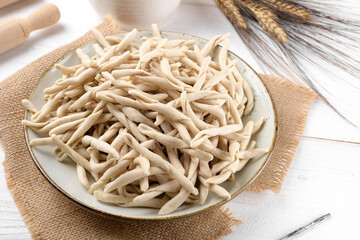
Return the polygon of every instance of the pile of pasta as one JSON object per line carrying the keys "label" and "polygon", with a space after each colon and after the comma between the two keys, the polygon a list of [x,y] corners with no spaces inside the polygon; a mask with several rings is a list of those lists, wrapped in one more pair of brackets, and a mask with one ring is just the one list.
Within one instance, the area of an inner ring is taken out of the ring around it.
{"label": "pile of pasta", "polygon": [[[54,85],[44,90],[46,102],[39,111],[29,100],[23,100],[24,107],[32,113],[30,120],[23,120],[23,124],[38,132],[48,133],[49,137],[32,139],[30,146],[35,147],[45,145],[54,145],[58,160],[62,161],[68,157],[76,163],[79,180],[99,201],[116,204],[122,207],[145,207],[160,208],[158,214],[163,215],[171,213],[185,203],[205,203],[210,191],[228,200],[232,196],[220,184],[228,180],[234,180],[234,174],[242,169],[249,160],[267,152],[269,150],[255,147],[256,143],[251,140],[252,135],[259,130],[264,122],[264,118],[243,124],[242,117],[250,113],[254,105],[253,95],[249,86],[235,67],[236,61],[228,59],[229,34],[215,36],[201,48],[192,40],[162,38],[157,26],[153,25],[153,37],[141,37],[141,45],[133,43],[137,33],[136,28],[122,38],[113,36],[104,37],[97,29],[91,30],[98,42],[92,45],[96,54],[90,57],[80,48],[75,51],[82,63],[74,66],[55,65],[62,73],[62,77],[56,81]],[[222,41],[223,45],[217,57],[211,57],[216,46]]]}

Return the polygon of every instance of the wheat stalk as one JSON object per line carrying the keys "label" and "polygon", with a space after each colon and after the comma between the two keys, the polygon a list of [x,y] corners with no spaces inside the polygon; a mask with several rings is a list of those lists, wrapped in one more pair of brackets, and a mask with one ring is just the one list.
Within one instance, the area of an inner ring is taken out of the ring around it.
{"label": "wheat stalk", "polygon": [[[342,117],[355,126],[360,127],[360,68],[359,64],[360,54],[360,23],[358,19],[360,11],[350,0],[338,1],[334,0],[214,0],[224,8],[230,9],[224,2],[228,1],[232,2],[232,10],[223,11],[230,18],[243,41],[249,48],[258,61],[264,72],[281,75],[293,80],[298,80],[304,83],[315,91],[323,101]],[[235,18],[231,16],[231,12],[239,13],[246,22],[247,29],[239,28],[237,23],[233,22]],[[348,99],[349,95],[353,96],[353,101]],[[238,10],[234,9],[234,3]]]}
{"label": "wheat stalk", "polygon": [[222,11],[229,19],[235,26],[245,29],[247,28],[245,21],[241,15],[233,0],[215,0],[215,1]]}
{"label": "wheat stalk", "polygon": [[278,11],[280,11],[288,13],[294,16],[298,17],[303,20],[308,20],[312,17],[309,11],[303,8],[299,7],[294,4],[284,0],[260,0],[264,3],[270,6],[274,9]]}
{"label": "wheat stalk", "polygon": [[254,1],[248,0],[236,0],[236,4],[237,3],[250,10],[255,16],[258,21],[260,26],[267,32],[278,40],[282,42],[287,43],[287,35],[283,28],[279,26],[279,25],[274,19],[278,18],[276,14],[269,8],[261,4],[253,2]]}
{"label": "wheat stalk", "polygon": [[258,13],[259,12],[262,12],[267,15],[271,18],[274,19],[278,19],[278,16],[268,7],[263,4],[261,4],[257,3],[252,0],[234,0],[238,3],[239,3],[244,6],[250,9],[256,9]]}

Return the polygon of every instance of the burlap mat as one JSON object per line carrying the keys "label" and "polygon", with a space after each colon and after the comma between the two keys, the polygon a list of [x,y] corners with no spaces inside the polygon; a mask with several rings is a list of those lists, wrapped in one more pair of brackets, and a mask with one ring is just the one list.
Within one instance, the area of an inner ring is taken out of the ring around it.
{"label": "burlap mat", "polygon": [[[71,43],[55,50],[35,61],[8,78],[0,84],[0,139],[5,152],[5,160],[4,164],[8,186],[30,232],[34,239],[128,239],[154,239],[217,239],[232,232],[231,227],[241,222],[233,218],[230,211],[225,207],[186,219],[168,222],[151,222],[128,220],[116,220],[107,218],[86,210],[65,197],[51,186],[40,173],[33,162],[25,144],[24,132],[21,122],[24,116],[24,109],[21,104],[22,99],[28,98],[37,81],[51,65],[71,50],[92,40],[91,34],[88,33]],[[302,133],[309,108],[315,96],[310,90],[270,76],[263,76],[264,81],[270,91],[275,102],[278,118],[278,139],[271,159],[265,170],[249,188],[249,190],[259,192],[267,190],[278,192],[294,155]],[[114,34],[120,31],[109,17],[102,24],[97,27],[104,35]]]}

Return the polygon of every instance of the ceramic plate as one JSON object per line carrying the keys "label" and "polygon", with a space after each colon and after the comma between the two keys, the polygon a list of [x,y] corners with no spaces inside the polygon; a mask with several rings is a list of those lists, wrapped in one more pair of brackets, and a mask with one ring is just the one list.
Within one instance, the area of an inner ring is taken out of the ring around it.
{"label": "ceramic plate", "polygon": [[[175,212],[165,216],[158,216],[158,209],[142,208],[124,208],[110,204],[106,204],[96,200],[80,183],[77,177],[75,164],[69,159],[62,162],[57,161],[52,146],[31,147],[28,145],[29,150],[36,164],[42,173],[51,184],[60,191],[71,199],[87,208],[103,214],[107,214],[119,217],[137,219],[160,220],[179,218],[197,214],[215,208],[227,201],[211,193],[206,201],[204,205],[196,204],[186,204],[182,206]],[[255,106],[250,115],[244,118],[245,123],[250,120],[257,120],[261,117],[265,117],[266,121],[261,130],[253,138],[257,143],[257,147],[270,149],[269,153],[259,158],[251,160],[241,171],[236,173],[235,180],[226,182],[221,185],[230,193],[233,198],[246,188],[259,174],[266,164],[270,156],[275,142],[277,129],[275,110],[270,96],[266,88],[257,74],[241,59],[234,54],[230,52],[229,57],[233,59],[239,59],[237,67],[252,89],[255,99]],[[62,73],[54,67],[51,67],[47,73],[41,78],[29,98],[39,110],[45,103],[43,90],[48,87],[52,86],[57,79],[61,77]],[[203,46],[207,40],[185,34],[170,32],[162,32],[162,36],[169,39],[194,39],[199,46]],[[67,66],[71,66],[80,63],[76,53],[72,52],[62,58],[58,63]],[[29,128],[25,128],[26,141],[29,143],[32,139],[46,136],[36,133]],[[92,47],[92,42],[82,47],[85,53],[91,56],[95,54]],[[152,36],[151,32],[145,31],[139,31],[134,43],[140,43],[140,38],[144,36]],[[30,119],[32,113],[26,112],[25,118]],[[219,53],[220,46],[214,52],[214,57]],[[122,37],[125,33],[116,35]]]}

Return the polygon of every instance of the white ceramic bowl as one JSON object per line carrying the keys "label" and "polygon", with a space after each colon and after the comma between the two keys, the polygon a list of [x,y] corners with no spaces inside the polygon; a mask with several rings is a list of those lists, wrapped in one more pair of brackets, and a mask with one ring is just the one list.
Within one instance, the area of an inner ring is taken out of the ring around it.
{"label": "white ceramic bowl", "polygon": [[152,23],[160,24],[164,22],[171,16],[178,6],[181,0],[89,0],[94,9],[101,17],[105,17],[107,14],[111,14],[117,21],[120,27],[127,30],[134,28],[149,29]]}
{"label": "white ceramic bowl", "polygon": [[[162,220],[185,217],[203,212],[219,206],[227,201],[212,193],[210,193],[204,205],[196,204],[185,204],[176,211],[166,216],[158,216],[158,209],[142,208],[125,208],[97,201],[80,183],[77,178],[76,169],[74,162],[68,159],[63,162],[58,162],[51,146],[31,147],[28,143],[28,148],[37,166],[50,183],[65,195],[84,206],[97,212],[125,218],[155,220]],[[251,139],[256,140],[258,148],[270,148],[269,153],[257,159],[253,159],[239,172],[235,174],[235,180],[226,182],[221,185],[234,197],[244,190],[258,175],[264,167],[270,156],[275,142],[277,130],[276,123],[276,116],[273,104],[270,96],[266,88],[257,74],[242,60],[232,53],[229,53],[229,57],[233,59],[238,58],[238,62],[237,67],[252,89],[255,99],[255,105],[251,114],[244,118],[244,122],[251,120],[256,120],[263,116],[267,119],[261,130]],[[43,90],[48,87],[52,86],[57,79],[63,74],[53,66],[39,81],[30,98],[34,105],[40,109],[45,103]],[[194,39],[199,46],[203,46],[207,41],[197,37],[179,33],[169,32],[162,32],[162,36],[171,39],[177,39],[182,38],[187,40]],[[71,52],[58,62],[67,66],[81,63],[74,52]],[[28,128],[25,128],[26,141],[29,143],[33,138],[44,137]],[[90,43],[82,47],[83,51],[91,56],[95,54]],[[140,43],[141,36],[151,36],[152,33],[147,31],[140,31],[134,41]],[[26,111],[25,118],[30,120],[31,114]],[[218,54],[220,47],[219,46],[213,54],[216,56]],[[124,36],[125,32],[117,35]]]}

